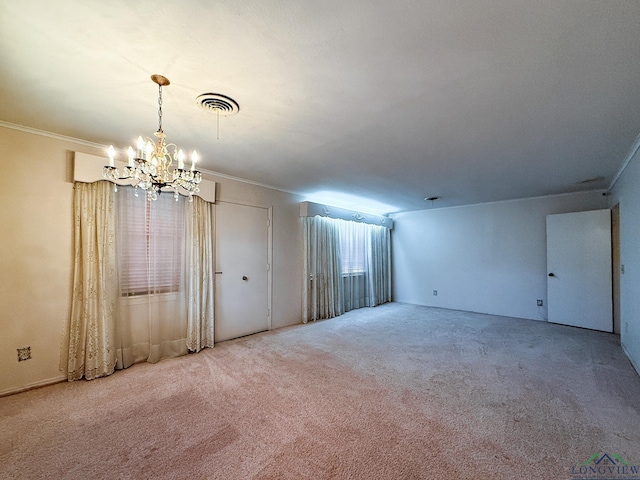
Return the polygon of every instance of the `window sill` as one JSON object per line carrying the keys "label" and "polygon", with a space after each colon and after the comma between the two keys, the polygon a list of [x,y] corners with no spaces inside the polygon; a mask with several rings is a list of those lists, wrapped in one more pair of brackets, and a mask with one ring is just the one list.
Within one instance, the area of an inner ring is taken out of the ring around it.
{"label": "window sill", "polygon": [[125,305],[136,305],[152,303],[175,302],[179,300],[182,292],[170,292],[168,293],[146,294],[141,295],[129,296],[123,296],[121,299],[121,303]]}
{"label": "window sill", "polygon": [[356,277],[365,276],[367,272],[363,271],[356,271],[358,272],[353,272],[341,273],[341,275],[343,278],[348,277]]}

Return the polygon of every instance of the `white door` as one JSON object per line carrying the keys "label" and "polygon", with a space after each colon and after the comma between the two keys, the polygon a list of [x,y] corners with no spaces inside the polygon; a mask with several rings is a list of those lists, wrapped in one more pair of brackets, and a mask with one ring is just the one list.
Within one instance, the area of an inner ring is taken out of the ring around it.
{"label": "white door", "polygon": [[547,286],[548,318],[549,322],[581,327],[608,332],[612,332],[612,287],[611,242],[611,217],[609,209],[553,215],[547,216]]}
{"label": "white door", "polygon": [[221,202],[216,204],[216,257],[215,312],[215,341],[217,342],[255,333],[269,329],[268,276],[269,220],[269,209]]}

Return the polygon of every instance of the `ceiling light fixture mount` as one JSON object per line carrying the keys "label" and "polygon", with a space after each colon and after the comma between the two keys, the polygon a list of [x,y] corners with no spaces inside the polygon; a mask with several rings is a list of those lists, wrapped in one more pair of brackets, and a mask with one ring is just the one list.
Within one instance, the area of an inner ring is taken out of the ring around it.
{"label": "ceiling light fixture mount", "polygon": [[[165,142],[166,136],[162,128],[162,86],[169,86],[170,82],[165,76],[155,74],[151,76],[151,80],[158,85],[159,94],[158,101],[158,130],[153,134],[157,139],[157,143],[149,138],[138,137],[136,149],[130,146],[128,150],[128,164],[125,166],[121,177],[115,165],[115,148],[111,145],[108,150],[109,164],[103,167],[103,178],[113,182],[129,181],[136,189],[136,197],[139,188],[145,191],[148,201],[156,200],[161,191],[166,188],[173,190],[176,202],[181,192],[188,195],[191,202],[193,194],[199,191],[198,184],[202,181],[201,172],[195,169],[199,154],[194,150],[191,157],[191,167],[189,171],[184,166],[185,153],[174,144]],[[178,168],[173,168],[174,161]]]}
{"label": "ceiling light fixture mount", "polygon": [[434,202],[441,199],[441,197],[439,196],[432,196],[430,197],[425,197],[424,200],[426,201],[430,201],[431,203],[431,207],[435,206],[434,205]]}
{"label": "ceiling light fixture mount", "polygon": [[605,180],[605,176],[599,175],[598,176],[586,179],[576,182],[576,185],[582,185],[587,184],[600,182],[604,180]]}

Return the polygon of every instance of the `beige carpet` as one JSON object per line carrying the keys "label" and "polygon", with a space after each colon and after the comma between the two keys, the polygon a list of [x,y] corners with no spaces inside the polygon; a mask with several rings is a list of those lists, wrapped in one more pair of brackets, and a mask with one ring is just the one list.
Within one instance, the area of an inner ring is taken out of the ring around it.
{"label": "beige carpet", "polygon": [[143,363],[104,379],[59,384],[0,399],[0,478],[243,479],[413,479],[500,478],[509,479],[572,478],[572,466],[585,462],[596,452],[616,453],[628,462],[640,463],[640,380],[621,350],[615,335],[537,322],[390,303],[373,309],[362,309],[331,320],[292,327],[219,344],[214,349],[153,365]]}

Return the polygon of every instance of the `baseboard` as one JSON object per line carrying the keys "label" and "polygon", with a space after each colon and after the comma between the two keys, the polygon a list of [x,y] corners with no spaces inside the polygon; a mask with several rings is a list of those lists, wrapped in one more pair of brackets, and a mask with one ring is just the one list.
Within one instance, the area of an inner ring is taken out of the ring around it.
{"label": "baseboard", "polygon": [[621,347],[623,351],[629,360],[638,375],[640,376],[640,369],[639,365],[635,362],[632,356],[631,356],[623,343],[621,343]]}
{"label": "baseboard", "polygon": [[483,312],[484,311],[466,310],[457,308],[435,305],[415,303],[408,301],[396,300],[392,300],[391,303],[395,303],[409,305],[426,307],[452,311],[469,313],[509,318],[520,320],[526,320],[542,322],[548,322],[548,320],[544,318],[534,318],[509,315],[503,313]]}
{"label": "baseboard", "polygon": [[60,376],[49,379],[43,380],[36,382],[23,386],[17,388],[9,389],[4,391],[0,391],[0,397],[2,397],[19,393],[33,389],[67,381],[67,376]]}

